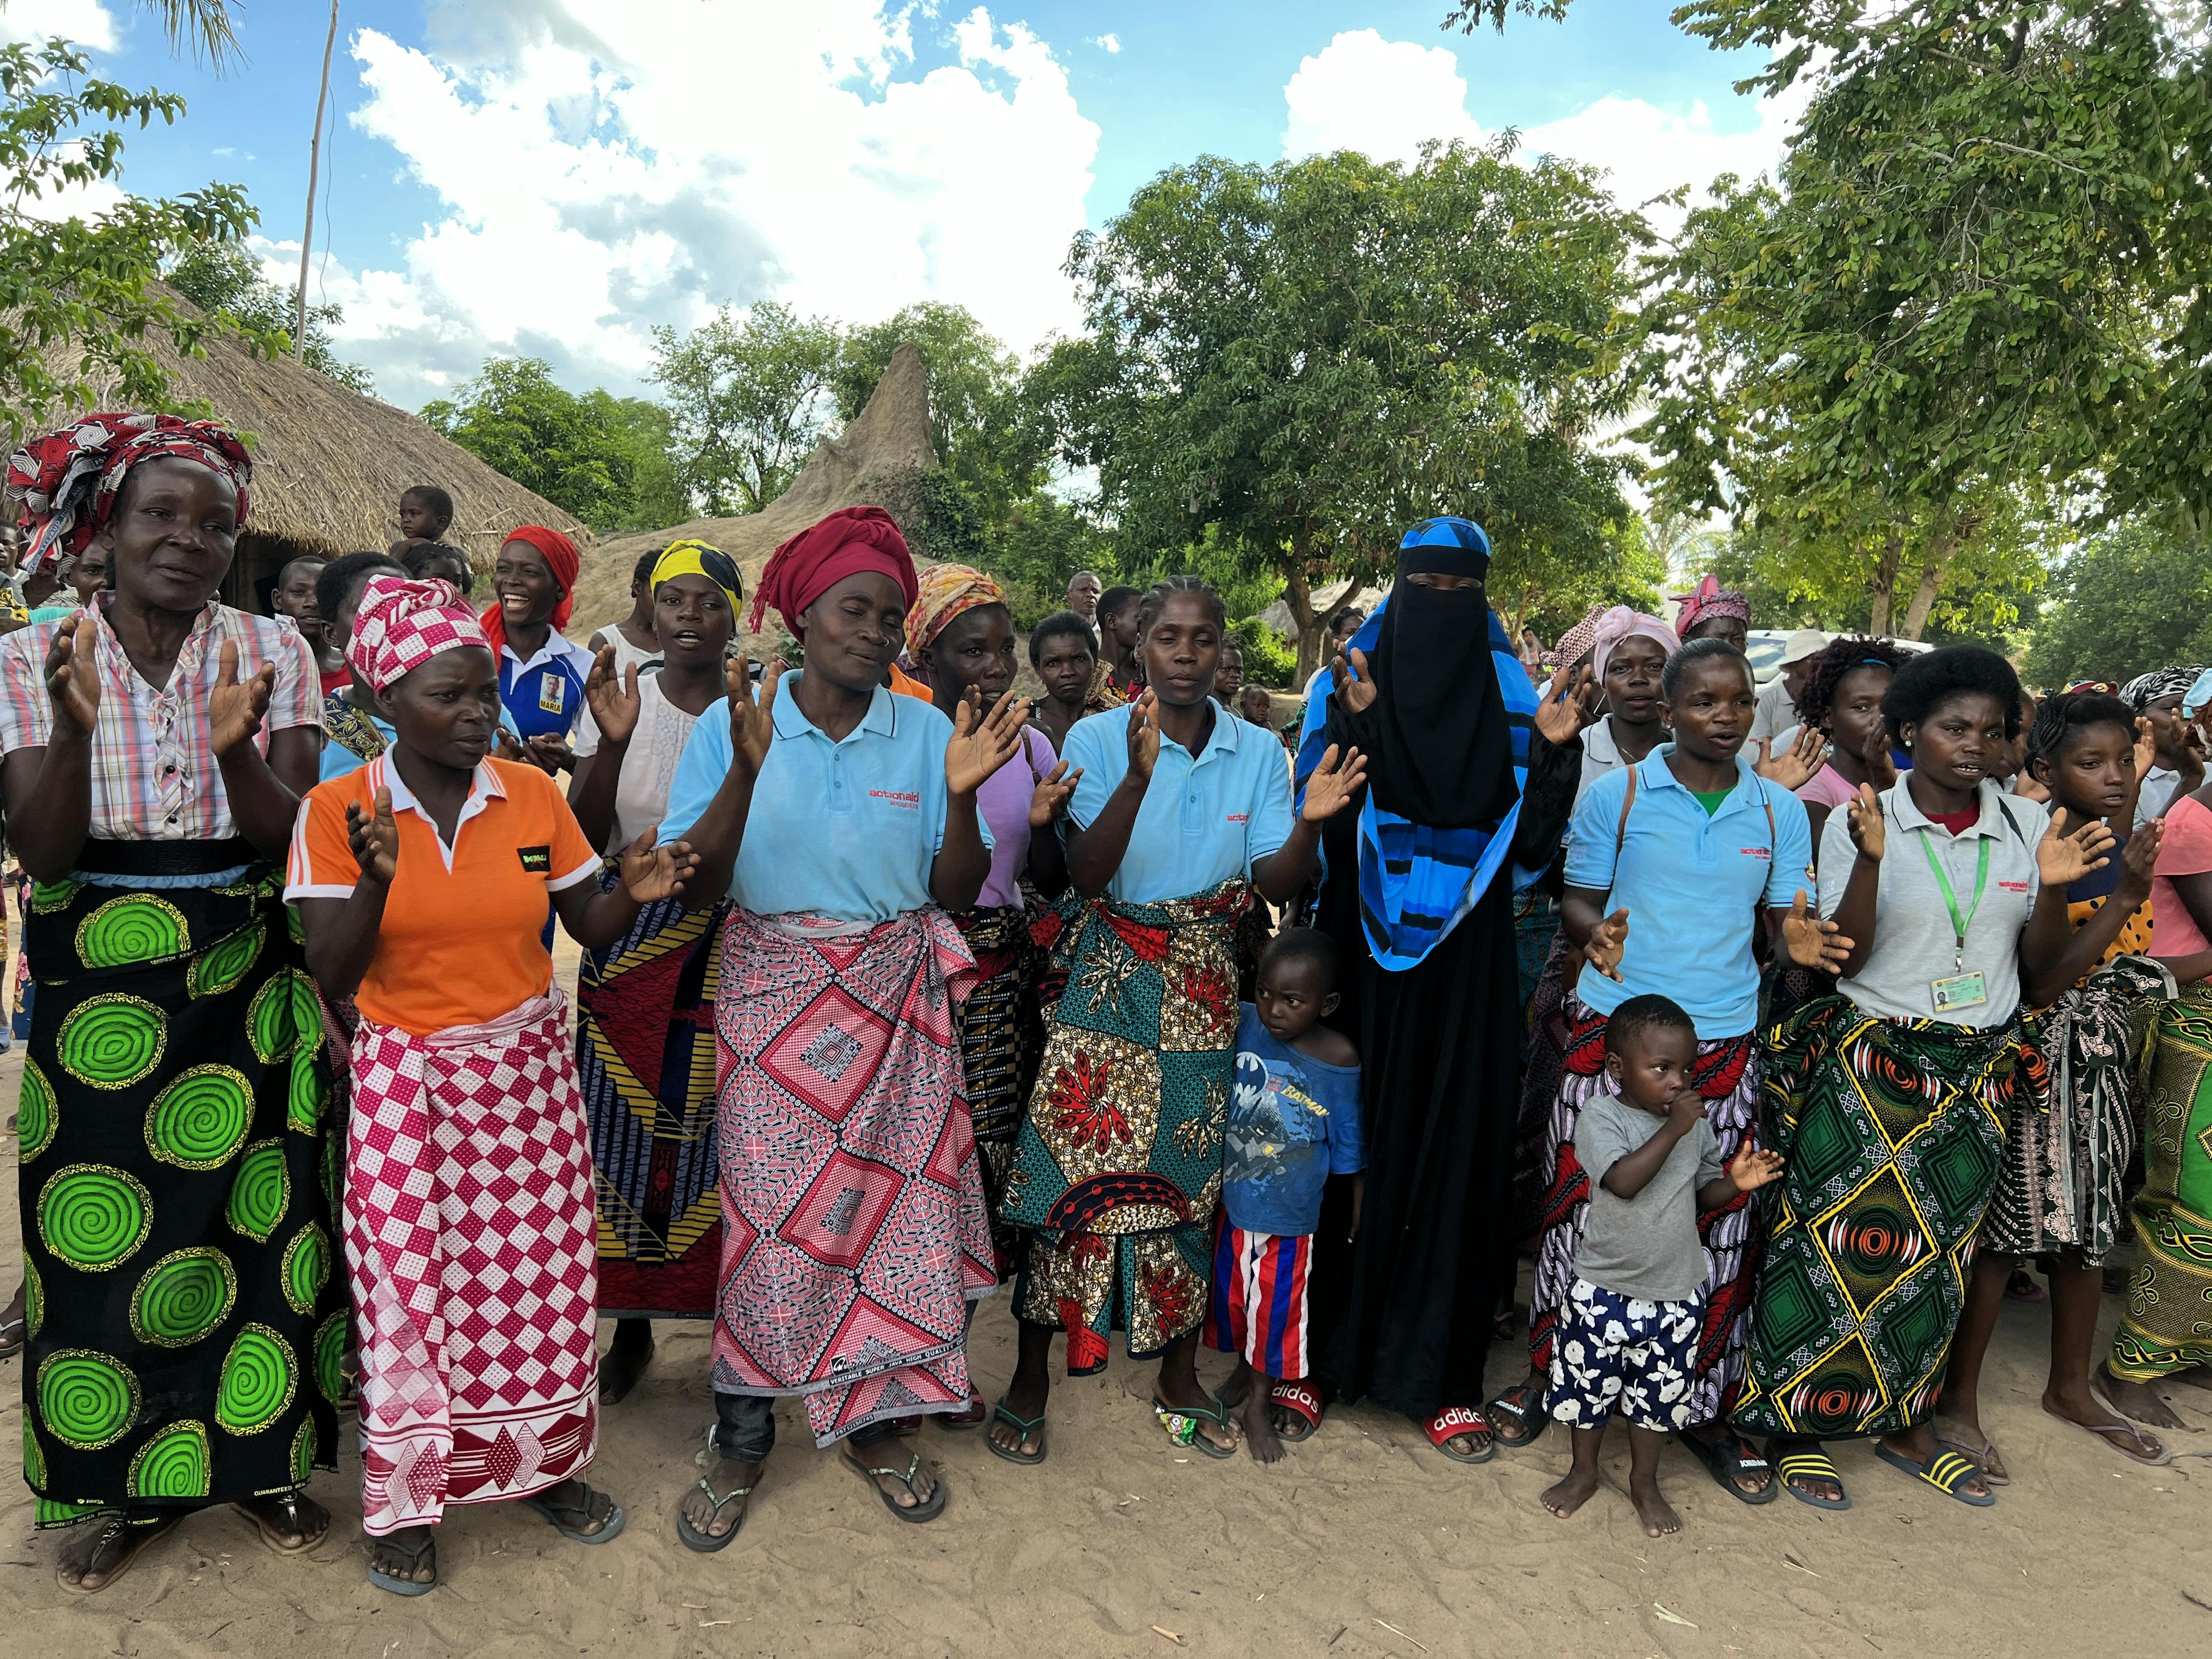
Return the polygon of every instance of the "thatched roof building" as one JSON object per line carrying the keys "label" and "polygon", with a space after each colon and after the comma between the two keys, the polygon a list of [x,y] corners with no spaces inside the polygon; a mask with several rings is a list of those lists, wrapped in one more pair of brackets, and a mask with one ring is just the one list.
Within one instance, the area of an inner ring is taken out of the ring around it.
{"label": "thatched roof building", "polygon": [[533,522],[560,529],[588,551],[592,537],[578,520],[494,470],[407,412],[349,390],[289,358],[273,361],[256,357],[231,339],[208,338],[204,359],[185,359],[158,331],[150,347],[170,376],[173,398],[204,401],[215,416],[246,434],[255,462],[249,521],[223,595],[228,603],[262,611],[262,593],[283,562],[303,552],[331,556],[362,549],[382,549],[398,538],[398,497],[410,484],[436,483],[453,495],[457,516],[447,538],[486,570],[509,531]]}

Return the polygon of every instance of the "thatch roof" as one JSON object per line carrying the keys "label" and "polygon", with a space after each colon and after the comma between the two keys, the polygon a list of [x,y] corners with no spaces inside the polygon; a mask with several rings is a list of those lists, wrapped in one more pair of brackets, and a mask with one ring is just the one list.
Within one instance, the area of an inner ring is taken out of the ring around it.
{"label": "thatch roof", "polygon": [[[533,522],[560,529],[588,550],[592,538],[580,521],[494,470],[407,412],[349,390],[290,358],[272,361],[256,357],[231,339],[207,337],[203,359],[186,359],[156,330],[149,337],[150,349],[170,376],[174,398],[204,401],[216,416],[246,434],[256,462],[247,530],[256,537],[331,556],[361,549],[382,549],[398,538],[398,497],[410,485],[429,483],[445,488],[454,500],[457,517],[447,538],[486,569],[501,541],[516,526]],[[52,353],[60,373],[77,373],[64,348]]]}
{"label": "thatch roof", "polygon": [[631,573],[638,556],[683,537],[700,538],[727,552],[744,570],[748,600],[775,546],[839,507],[871,503],[885,505],[898,517],[902,484],[937,463],[931,431],[927,371],[915,345],[899,345],[865,409],[840,436],[823,438],[787,492],[759,513],[734,518],[694,520],[663,530],[628,534],[606,541],[586,557],[568,636],[579,641],[629,613]]}

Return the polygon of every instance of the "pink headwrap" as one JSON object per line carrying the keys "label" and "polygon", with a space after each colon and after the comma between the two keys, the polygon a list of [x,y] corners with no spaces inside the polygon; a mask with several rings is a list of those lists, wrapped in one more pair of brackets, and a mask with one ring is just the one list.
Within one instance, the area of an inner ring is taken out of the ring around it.
{"label": "pink headwrap", "polygon": [[252,467],[246,448],[234,434],[220,423],[150,413],[107,412],[94,414],[66,428],[27,439],[8,462],[6,494],[22,501],[20,524],[33,536],[21,568],[33,573],[47,557],[70,558],[82,552],[107,523],[128,471],[138,464],[161,459],[185,459],[229,479],[236,489],[238,525],[246,523]]}
{"label": "pink headwrap", "polygon": [[1701,578],[1692,593],[1676,597],[1679,606],[1675,624],[1680,635],[1686,637],[1699,622],[1716,617],[1732,617],[1750,625],[1750,605],[1747,596],[1739,591],[1721,588],[1716,577],[1709,574]]}
{"label": "pink headwrap", "polygon": [[1656,617],[1635,611],[1626,605],[1617,605],[1606,611],[1595,623],[1592,664],[1594,676],[1602,682],[1612,652],[1624,641],[1640,635],[1657,641],[1668,655],[1680,647],[1680,641],[1674,631]]}
{"label": "pink headwrap", "polygon": [[872,571],[889,576],[900,588],[903,606],[913,606],[918,593],[917,576],[908,545],[889,513],[876,506],[841,508],[779,546],[769,560],[755,593],[749,626],[757,634],[769,609],[778,611],[796,636],[803,634],[800,616],[823,593],[849,575]]}
{"label": "pink headwrap", "polygon": [[381,692],[441,652],[467,646],[490,650],[489,640],[477,616],[453,585],[441,580],[413,580],[390,574],[378,574],[368,580],[346,648],[347,661],[374,690]]}

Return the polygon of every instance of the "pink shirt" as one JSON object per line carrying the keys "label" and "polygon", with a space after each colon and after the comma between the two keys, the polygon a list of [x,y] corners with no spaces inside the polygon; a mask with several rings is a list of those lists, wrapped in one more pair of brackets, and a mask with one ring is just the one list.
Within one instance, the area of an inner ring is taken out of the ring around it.
{"label": "pink shirt", "polygon": [[1028,860],[1031,835],[1028,814],[1036,783],[1052,771],[1059,760],[1048,739],[1032,727],[1023,728],[1023,750],[993,775],[977,791],[977,806],[994,838],[991,868],[975,902],[979,908],[1020,907],[1024,902],[1018,883]]}
{"label": "pink shirt", "polygon": [[2212,812],[2190,795],[2176,799],[2164,816],[2164,831],[2152,886],[2153,935],[2159,957],[2177,957],[2203,951],[2212,946],[2175,890],[2172,877],[2212,872]]}
{"label": "pink shirt", "polygon": [[1831,765],[1824,763],[1820,771],[1810,780],[1795,792],[1798,798],[1808,805],[1818,805],[1832,810],[1844,805],[1856,796],[1856,788]]}

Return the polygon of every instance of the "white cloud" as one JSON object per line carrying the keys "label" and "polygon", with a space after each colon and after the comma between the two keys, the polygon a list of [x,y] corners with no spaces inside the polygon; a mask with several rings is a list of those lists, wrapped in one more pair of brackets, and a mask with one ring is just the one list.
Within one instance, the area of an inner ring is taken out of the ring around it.
{"label": "white cloud", "polygon": [[[1373,28],[1339,33],[1320,53],[1305,58],[1284,89],[1288,115],[1283,143],[1286,157],[1354,149],[1382,160],[1413,162],[1425,140],[1486,142],[1498,133],[1467,106],[1467,84],[1449,49],[1387,40]],[[1556,155],[1607,170],[1616,198],[1632,207],[1687,182],[1696,196],[1723,172],[1750,176],[1771,168],[1780,157],[1784,139],[1803,111],[1805,91],[1795,89],[1782,99],[1757,103],[1748,129],[1723,131],[1712,108],[1701,100],[1680,111],[1662,108],[1643,99],[1611,94],[1571,115],[1522,131],[1522,155]]]}
{"label": "white cloud", "polygon": [[56,35],[69,39],[87,48],[101,51],[112,50],[118,41],[115,21],[100,0],[0,0],[0,45],[43,41]]}
{"label": "white cloud", "polygon": [[1093,38],[1091,44],[1110,55],[1118,54],[1122,49],[1121,40],[1116,33],[1109,32]]}
{"label": "white cloud", "polygon": [[351,119],[359,131],[389,145],[441,204],[392,270],[329,270],[325,292],[348,310],[339,346],[372,368],[386,396],[408,404],[437,394],[494,351],[548,356],[570,383],[629,386],[649,368],[651,325],[697,322],[720,303],[771,297],[851,321],[872,320],[925,297],[963,303],[1010,343],[1026,349],[1075,315],[1060,263],[1083,216],[1099,130],[1079,111],[1053,50],[1021,23],[998,25],[981,6],[945,26],[958,63],[913,77],[912,11],[859,1],[629,0],[619,34],[597,33],[593,0],[436,0],[424,51],[365,28],[351,42],[366,98]]}

